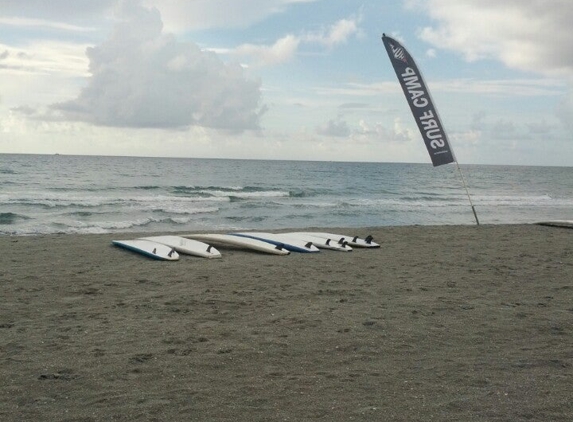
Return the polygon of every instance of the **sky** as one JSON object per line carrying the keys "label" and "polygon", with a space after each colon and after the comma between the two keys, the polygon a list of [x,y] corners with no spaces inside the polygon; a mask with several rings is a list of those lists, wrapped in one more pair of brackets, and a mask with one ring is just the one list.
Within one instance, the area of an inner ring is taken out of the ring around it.
{"label": "sky", "polygon": [[570,36],[573,1],[569,0],[101,0],[0,0],[0,153],[65,154],[218,158],[431,163],[381,40],[382,32],[399,40],[416,60],[438,109],[456,157],[461,164],[492,164],[573,166],[573,42]]}

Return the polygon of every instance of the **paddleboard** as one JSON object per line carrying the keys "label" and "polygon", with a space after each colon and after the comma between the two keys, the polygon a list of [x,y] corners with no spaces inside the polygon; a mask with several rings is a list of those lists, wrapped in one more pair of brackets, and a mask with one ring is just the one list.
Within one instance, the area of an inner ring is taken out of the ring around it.
{"label": "paddleboard", "polygon": [[303,240],[303,241],[310,242],[314,245],[320,249],[325,249],[338,251],[349,252],[353,250],[346,241],[338,244],[338,239],[323,238],[315,236],[310,233],[300,232],[294,232],[286,234],[291,237]]}
{"label": "paddleboard", "polygon": [[268,243],[284,247],[286,249],[292,252],[309,253],[319,252],[320,250],[310,242],[298,239],[294,237],[283,234],[279,234],[263,232],[243,232],[239,233],[229,233],[232,235],[239,237],[251,238],[254,239],[261,240]]}
{"label": "paddleboard", "polygon": [[555,221],[551,221],[539,222],[535,224],[546,226],[556,227],[565,228],[573,228],[573,220],[553,220]]}
{"label": "paddleboard", "polygon": [[174,261],[179,259],[178,253],[172,248],[163,244],[147,240],[139,239],[134,240],[112,240],[112,243],[117,246],[133,251],[154,259]]}
{"label": "paddleboard", "polygon": [[175,249],[177,252],[185,254],[207,258],[221,258],[221,253],[214,247],[206,243],[191,239],[187,239],[181,236],[167,235],[165,236],[160,236],[146,237],[141,239],[152,241],[163,244]]}
{"label": "paddleboard", "polygon": [[351,247],[374,248],[378,248],[381,246],[374,242],[372,236],[368,236],[365,238],[361,238],[357,236],[351,236],[338,234],[318,232],[292,232],[291,234],[306,234],[325,239],[330,239],[334,240],[339,243],[347,242]]}
{"label": "paddleboard", "polygon": [[280,246],[270,244],[270,243],[255,239],[230,235],[231,234],[185,234],[184,237],[192,239],[202,240],[213,243],[242,247],[260,252],[278,255],[288,255],[290,252]]}

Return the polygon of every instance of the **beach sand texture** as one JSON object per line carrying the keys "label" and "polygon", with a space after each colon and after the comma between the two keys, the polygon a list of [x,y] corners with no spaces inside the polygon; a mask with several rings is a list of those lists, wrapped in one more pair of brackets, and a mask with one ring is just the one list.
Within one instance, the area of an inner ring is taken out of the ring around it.
{"label": "beach sand texture", "polygon": [[359,229],[332,228],[327,231],[374,236],[381,249],[275,256],[218,246],[224,257],[214,260],[184,256],[177,262],[157,262],[113,246],[110,240],[137,237],[144,234],[56,235],[33,237],[0,237],[0,421],[311,421],[573,421],[573,230],[532,225],[492,226],[390,227]]}

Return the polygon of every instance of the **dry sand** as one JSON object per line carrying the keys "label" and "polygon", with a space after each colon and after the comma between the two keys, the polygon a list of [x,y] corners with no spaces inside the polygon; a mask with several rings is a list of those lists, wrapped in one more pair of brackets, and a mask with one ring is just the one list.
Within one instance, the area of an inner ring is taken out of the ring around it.
{"label": "dry sand", "polygon": [[[136,235],[59,235],[32,237],[0,237],[0,421],[6,421],[362,421],[573,421],[573,230],[529,225],[502,226],[384,227],[357,230],[362,235],[373,234],[381,249],[274,256],[220,247],[223,259],[213,260],[183,256],[179,262],[157,262],[110,245],[112,240]],[[355,230],[337,228],[328,231],[351,233]]]}

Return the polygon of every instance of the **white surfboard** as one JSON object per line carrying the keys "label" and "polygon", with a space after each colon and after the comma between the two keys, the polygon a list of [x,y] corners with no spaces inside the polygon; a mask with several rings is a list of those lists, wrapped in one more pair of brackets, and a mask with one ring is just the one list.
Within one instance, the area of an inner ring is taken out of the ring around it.
{"label": "white surfboard", "polygon": [[207,258],[221,258],[221,253],[214,247],[206,243],[195,240],[173,235],[168,235],[164,236],[160,236],[146,237],[141,239],[152,241],[163,244],[175,249],[177,252],[185,254]]}
{"label": "white surfboard", "polygon": [[280,234],[264,232],[242,232],[238,233],[229,233],[232,235],[239,237],[243,237],[257,239],[272,244],[283,247],[291,252],[310,253],[320,252],[320,250],[310,242],[298,239],[294,237],[284,234]]}
{"label": "white surfboard", "polygon": [[112,240],[112,243],[117,246],[133,251],[154,259],[174,261],[179,259],[178,253],[172,248],[163,244],[147,240],[139,239],[133,240]]}
{"label": "white surfboard", "polygon": [[323,238],[315,236],[311,233],[301,232],[294,232],[290,233],[285,233],[290,237],[296,238],[308,242],[313,242],[311,243],[320,249],[324,249],[347,252],[353,251],[347,242],[338,243],[338,239]]}
{"label": "white surfboard", "polygon": [[361,238],[357,236],[350,236],[346,235],[329,233],[319,232],[293,232],[289,234],[297,233],[298,234],[307,234],[326,239],[331,239],[338,243],[347,242],[351,247],[374,248],[378,248],[381,246],[374,242],[372,237],[368,236],[365,238]]}
{"label": "white surfboard", "polygon": [[213,243],[242,247],[260,252],[278,255],[288,255],[290,252],[282,247],[259,240],[250,238],[235,236],[228,234],[185,234],[184,237],[194,239],[202,240]]}
{"label": "white surfboard", "polygon": [[573,220],[554,220],[552,221],[545,221],[536,223],[536,224],[546,226],[556,227],[565,228],[573,228]]}

